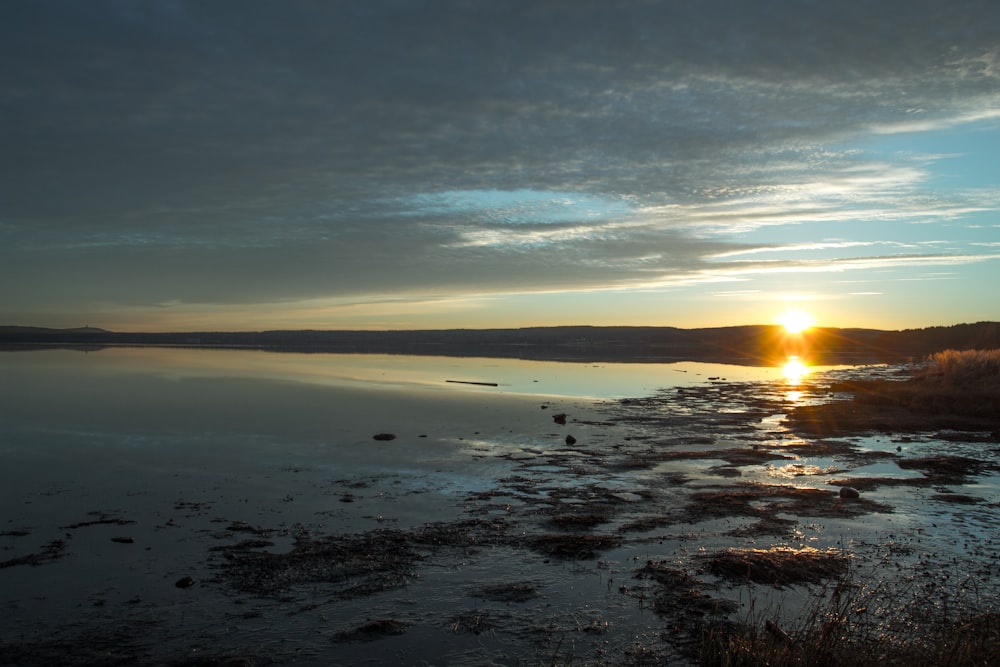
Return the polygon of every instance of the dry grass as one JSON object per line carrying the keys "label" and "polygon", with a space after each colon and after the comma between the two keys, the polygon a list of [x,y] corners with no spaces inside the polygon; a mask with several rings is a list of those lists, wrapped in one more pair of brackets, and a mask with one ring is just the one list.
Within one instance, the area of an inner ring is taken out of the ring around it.
{"label": "dry grass", "polygon": [[937,484],[962,484],[967,482],[970,476],[981,474],[985,471],[996,467],[986,462],[961,456],[949,455],[938,455],[907,459],[901,459],[896,463],[900,468],[906,470],[922,470],[928,480]]}
{"label": "dry grass", "polygon": [[580,512],[576,513],[571,513],[557,514],[548,519],[548,523],[554,527],[565,530],[585,530],[608,522],[610,519],[608,513],[598,512]]}
{"label": "dry grass", "polygon": [[906,380],[851,380],[831,385],[833,391],[854,393],[854,401],[836,400],[826,404],[797,406],[790,415],[790,421],[797,431],[818,435],[829,435],[870,431],[905,432],[938,429],[991,432],[990,440],[1000,440],[1000,349],[959,351],[948,350],[934,354]]}
{"label": "dry grass", "polygon": [[653,608],[659,614],[671,619],[674,626],[687,626],[693,629],[706,618],[712,618],[727,615],[736,610],[736,605],[729,601],[712,598],[704,591],[705,584],[688,572],[663,561],[649,560],[645,566],[636,572],[636,578],[653,580],[659,585],[653,597]]}
{"label": "dry grass", "polygon": [[1000,391],[1000,348],[989,350],[947,350],[935,354],[930,357],[928,365],[914,376],[913,380],[925,384],[977,391],[987,390]]}
{"label": "dry grass", "polygon": [[65,554],[66,544],[63,540],[55,540],[48,543],[42,547],[41,551],[10,559],[0,562],[0,569],[21,565],[37,566],[57,560]]}
{"label": "dry grass", "polygon": [[485,613],[478,610],[473,610],[457,614],[452,618],[451,627],[452,632],[459,633],[466,632],[478,635],[484,632],[492,634],[494,631],[495,625]]}
{"label": "dry grass", "polygon": [[844,667],[883,667],[887,665],[918,665],[930,667],[968,667],[1000,664],[1000,613],[991,605],[975,599],[957,597],[946,604],[922,597],[917,589],[900,591],[858,585],[848,576],[825,588],[805,618],[783,629],[776,618],[757,617],[735,626],[716,625],[706,632],[698,662],[705,667]]}
{"label": "dry grass", "polygon": [[599,553],[619,546],[620,540],[614,536],[608,535],[573,533],[566,534],[547,534],[535,536],[528,541],[531,548],[540,553],[554,557],[568,559],[593,559],[598,557]]}
{"label": "dry grass", "polygon": [[849,559],[838,551],[820,551],[812,548],[798,549],[781,548],[761,549],[743,549],[732,548],[703,556],[706,570],[715,575],[732,580],[743,581],[779,586],[803,583],[817,583],[837,577],[847,573]]}
{"label": "dry grass", "polygon": [[853,517],[875,512],[887,512],[892,510],[888,506],[865,498],[849,501],[841,500],[836,491],[825,489],[803,488],[786,485],[772,485],[756,483],[746,483],[713,488],[704,488],[691,494],[689,503],[675,512],[672,518],[677,522],[695,523],[716,518],[746,517],[756,519],[756,524],[736,529],[735,534],[747,536],[756,535],[785,535],[795,524],[797,520],[788,517]]}
{"label": "dry grass", "polygon": [[[236,544],[220,546],[215,552],[223,556],[218,565],[223,569],[226,580],[238,590],[266,596],[285,594],[290,589],[306,585],[324,585],[339,598],[347,599],[367,596],[406,586],[414,576],[417,564],[436,551],[453,548],[466,549],[471,547],[498,543],[504,539],[505,524],[499,521],[472,520],[450,523],[431,523],[409,531],[378,530],[356,535],[313,536],[304,532],[296,535],[292,550],[281,553],[260,551],[259,547],[269,545],[267,541],[247,540]],[[232,524],[242,530],[249,531],[245,524]],[[261,529],[253,529],[254,534],[267,534]]]}
{"label": "dry grass", "polygon": [[335,637],[337,641],[348,642],[365,642],[378,640],[387,636],[404,634],[408,624],[392,618],[371,620],[357,627],[337,633]]}
{"label": "dry grass", "polygon": [[932,355],[925,366],[914,373],[910,379],[904,382],[881,381],[872,383],[856,394],[857,400],[870,403],[897,405],[912,411],[933,414],[950,414],[974,417],[1000,418],[1000,350],[947,350]]}

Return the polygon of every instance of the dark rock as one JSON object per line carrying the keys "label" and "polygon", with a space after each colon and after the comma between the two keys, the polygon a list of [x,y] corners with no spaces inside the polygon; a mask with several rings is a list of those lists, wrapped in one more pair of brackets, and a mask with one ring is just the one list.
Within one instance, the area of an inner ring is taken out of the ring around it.
{"label": "dark rock", "polygon": [[564,413],[561,413],[553,415],[553,419],[555,423],[560,424],[565,424],[567,415]]}
{"label": "dark rock", "polygon": [[120,536],[122,537],[112,537],[110,541],[123,544],[132,544],[136,541],[131,537]]}
{"label": "dark rock", "polygon": [[396,435],[392,433],[378,433],[373,436],[373,439],[379,441],[390,441],[395,439]]}
{"label": "dark rock", "polygon": [[565,441],[567,445],[572,445],[576,443],[577,441],[575,437],[571,435],[568,435],[565,437]]}
{"label": "dark rock", "polygon": [[845,486],[840,488],[839,494],[840,498],[845,499],[857,499],[861,496],[858,490],[852,487]]}
{"label": "dark rock", "polygon": [[185,589],[191,587],[195,584],[195,580],[189,576],[185,576],[175,582],[175,587]]}

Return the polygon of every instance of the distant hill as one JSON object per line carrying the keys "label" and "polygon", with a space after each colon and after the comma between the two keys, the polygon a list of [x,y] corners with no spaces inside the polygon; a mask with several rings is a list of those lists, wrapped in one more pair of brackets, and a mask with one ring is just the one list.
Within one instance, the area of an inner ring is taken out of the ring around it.
{"label": "distant hill", "polygon": [[813,363],[869,363],[919,358],[946,349],[1000,349],[1000,322],[979,323],[896,331],[870,329],[817,327],[800,334],[789,334],[778,325],[752,325],[712,328],[560,326],[511,329],[467,329],[395,331],[285,330],[254,332],[198,332],[170,333],[114,332],[92,327],[64,329],[0,325],[0,348],[9,350],[61,347],[94,349],[103,346],[170,346],[222,348],[250,348],[277,351],[399,354],[517,358],[542,360],[642,362],[692,360],[747,364],[775,364],[793,353]]}
{"label": "distant hill", "polygon": [[47,336],[65,334],[111,334],[112,332],[104,329],[87,326],[74,328],[58,329],[40,327],[22,326],[0,326],[0,336],[11,335],[34,335]]}

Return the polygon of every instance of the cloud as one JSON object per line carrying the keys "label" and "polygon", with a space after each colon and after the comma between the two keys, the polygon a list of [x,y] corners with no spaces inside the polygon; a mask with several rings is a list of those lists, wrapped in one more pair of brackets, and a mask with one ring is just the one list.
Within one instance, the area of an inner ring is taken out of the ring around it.
{"label": "cloud", "polygon": [[836,241],[830,242],[806,243],[744,248],[718,253],[709,258],[714,260],[727,259],[744,255],[771,253],[799,253],[811,251],[836,250],[851,248],[866,248],[878,245],[905,247],[912,245],[893,241]]}
{"label": "cloud", "polygon": [[[5,74],[0,181],[5,200],[0,227],[0,279],[29,287],[0,289],[5,299],[150,303],[251,303],[323,298],[602,289],[720,279],[744,271],[780,270],[762,262],[749,269],[732,258],[780,251],[774,243],[746,236],[763,229],[865,220],[903,223],[954,220],[998,208],[1000,197],[986,190],[941,193],[928,187],[929,167],[945,157],[930,154],[887,160],[842,145],[858,137],[995,122],[999,76],[996,36],[1000,7],[992,1],[779,2],[636,2],[627,7],[594,1],[290,3],[54,1],[0,7],[0,58]],[[782,270],[809,271],[835,263],[788,262]],[[870,239],[847,240],[823,250],[867,248]],[[839,271],[865,260],[843,256]],[[810,250],[792,242],[781,253]]]}
{"label": "cloud", "polygon": [[901,255],[827,259],[821,260],[765,261],[733,263],[723,269],[721,273],[734,276],[738,275],[776,273],[797,273],[836,272],[903,267],[950,266],[1000,260],[1000,254],[958,255],[928,255]]}

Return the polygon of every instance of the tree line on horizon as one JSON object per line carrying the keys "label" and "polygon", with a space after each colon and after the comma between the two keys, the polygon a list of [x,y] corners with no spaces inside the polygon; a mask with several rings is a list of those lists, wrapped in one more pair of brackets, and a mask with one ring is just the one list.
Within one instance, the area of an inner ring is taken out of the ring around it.
{"label": "tree line on horizon", "polygon": [[253,332],[116,332],[90,327],[66,329],[0,326],[0,347],[7,350],[55,347],[96,349],[113,346],[165,346],[262,349],[277,351],[405,354],[459,356],[512,357],[530,359],[611,361],[666,361],[695,360],[750,364],[775,363],[794,354],[815,363],[863,363],[917,359],[943,350],[1000,349],[1000,322],[982,322],[893,331],[857,328],[816,327],[794,335],[775,324],[689,329],[664,327],[568,326],[507,329],[464,329],[393,331],[309,330],[280,330]]}

